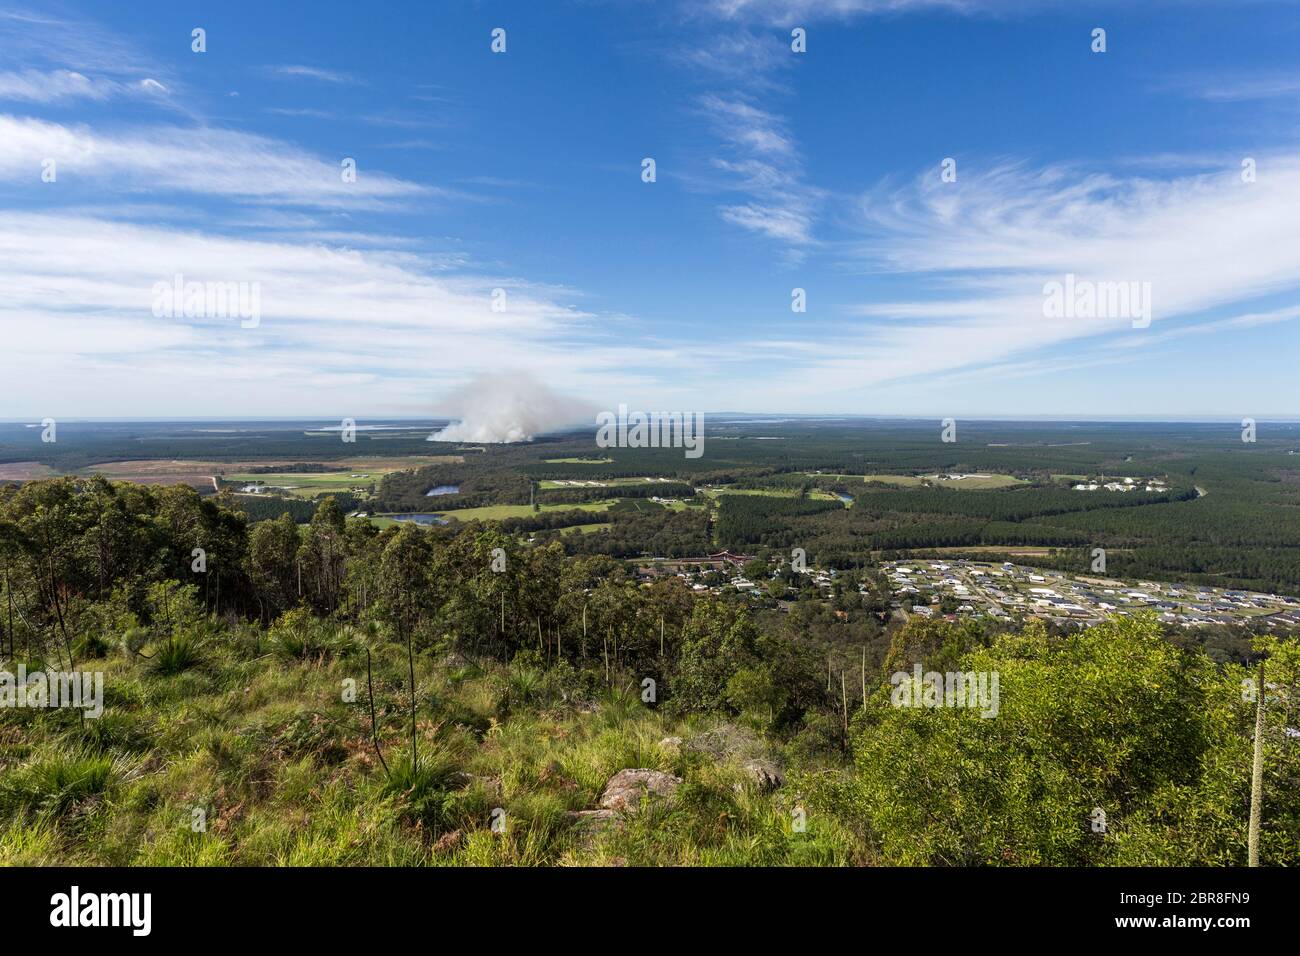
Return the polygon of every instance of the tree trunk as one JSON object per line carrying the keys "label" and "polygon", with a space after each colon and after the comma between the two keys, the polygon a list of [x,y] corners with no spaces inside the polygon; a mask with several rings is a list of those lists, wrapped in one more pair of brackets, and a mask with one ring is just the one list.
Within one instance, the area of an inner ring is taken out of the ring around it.
{"label": "tree trunk", "polygon": [[372,738],[378,758],[387,776],[392,777],[387,765],[380,746],[377,731],[377,719],[373,688],[371,657],[370,649],[366,647],[368,693],[372,724]]}
{"label": "tree trunk", "polygon": [[1265,703],[1266,693],[1264,660],[1260,660],[1258,667],[1258,685],[1252,772],[1251,799],[1248,833],[1248,867],[1259,867],[1259,835],[1262,811],[1263,767],[1263,742],[1265,726]]}
{"label": "tree trunk", "polygon": [[412,638],[409,627],[404,626],[408,653],[408,670],[410,686],[409,690],[411,725],[412,755],[412,764],[413,770],[418,771],[418,751],[416,713],[415,680],[413,658],[413,647]]}

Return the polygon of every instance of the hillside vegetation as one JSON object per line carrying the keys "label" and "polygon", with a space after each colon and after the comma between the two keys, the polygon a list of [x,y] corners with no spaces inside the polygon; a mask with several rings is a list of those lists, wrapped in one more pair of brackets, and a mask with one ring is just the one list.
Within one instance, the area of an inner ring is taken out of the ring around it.
{"label": "hillside vegetation", "polygon": [[[916,621],[890,631],[885,658],[854,668],[852,646],[833,656],[797,629],[776,627],[725,597],[696,596],[673,579],[642,586],[608,556],[570,557],[557,544],[528,548],[494,529],[376,529],[324,500],[306,527],[285,519],[257,522],[191,490],[60,479],[0,491],[0,667],[103,672],[104,715],[85,719],[76,710],[0,707],[0,864],[799,865],[1244,864],[1255,707],[1243,685],[1256,671],[1169,644],[1153,619],[1130,617],[1060,637],[1031,625],[1020,631]],[[1256,649],[1267,658],[1263,862],[1279,866],[1300,863],[1300,751],[1295,742],[1300,655],[1294,643],[1261,637]],[[998,676],[996,716],[970,708],[899,706],[891,675],[921,670]]]}

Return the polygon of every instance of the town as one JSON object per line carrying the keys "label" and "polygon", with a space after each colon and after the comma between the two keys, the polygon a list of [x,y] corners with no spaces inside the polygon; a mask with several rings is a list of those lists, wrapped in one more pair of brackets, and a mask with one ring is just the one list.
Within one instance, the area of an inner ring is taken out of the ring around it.
{"label": "town", "polygon": [[[882,561],[877,568],[889,586],[891,611],[902,620],[912,617],[955,619],[985,617],[1019,622],[1033,617],[1063,625],[1087,626],[1111,617],[1153,612],[1162,623],[1187,628],[1221,625],[1257,624],[1286,630],[1300,628],[1300,598],[1202,585],[1165,583],[1146,580],[1128,582],[1103,576],[1075,574],[1011,563],[955,558],[947,560],[921,559]],[[723,551],[704,558],[641,560],[638,570],[643,581],[669,575],[684,580],[694,591],[716,595],[744,594],[756,601],[767,599],[785,610],[797,599],[829,600],[844,589],[844,573],[836,568],[801,567],[801,563]],[[861,595],[871,594],[869,586],[859,581],[852,586]],[[791,573],[807,577],[798,588],[791,582]]]}

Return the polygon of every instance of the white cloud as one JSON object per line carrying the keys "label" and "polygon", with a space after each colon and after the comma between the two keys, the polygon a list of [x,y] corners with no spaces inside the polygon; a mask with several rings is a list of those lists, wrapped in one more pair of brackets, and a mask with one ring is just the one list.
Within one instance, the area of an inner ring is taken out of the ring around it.
{"label": "white cloud", "polygon": [[791,25],[799,20],[828,19],[843,19],[857,16],[941,9],[969,12],[985,11],[1000,12],[1032,5],[1032,0],[708,0],[707,8],[715,15],[727,19],[746,18]]}
{"label": "white cloud", "polygon": [[345,73],[303,65],[284,65],[273,68],[273,72],[282,76],[309,79],[328,83],[343,84],[355,82],[353,77]]}
{"label": "white cloud", "polygon": [[1257,75],[1222,75],[1214,78],[1202,76],[1177,81],[1174,87],[1200,99],[1217,102],[1236,102],[1282,98],[1293,98],[1300,93],[1300,75],[1293,73],[1273,73]]}
{"label": "white cloud", "polygon": [[719,213],[726,221],[783,243],[789,247],[790,258],[797,261],[814,241],[812,226],[824,193],[804,181],[802,162],[793,138],[783,118],[757,106],[739,94],[728,96],[709,94],[698,99],[699,110],[710,122],[724,144],[726,155],[713,158],[713,167],[727,175],[719,188],[748,194],[749,201],[721,206]]}
{"label": "white cloud", "polygon": [[343,182],[341,158],[330,160],[319,159],[275,139],[213,127],[184,128],[173,126],[143,127],[107,137],[84,125],[66,125],[0,113],[0,179],[27,181],[38,176],[44,159],[55,158],[60,179],[87,178],[125,188],[154,191],[176,190],[204,195],[309,206],[375,206],[400,199],[448,195],[448,191],[404,181],[367,168],[360,162],[355,182]]}
{"label": "white cloud", "polygon": [[[865,239],[853,247],[852,258],[867,274],[909,276],[911,288],[930,289],[929,297],[864,303],[851,311],[862,321],[815,338],[818,348],[797,353],[778,344],[770,355],[786,355],[785,374],[766,378],[754,395],[769,395],[766,407],[804,407],[807,392],[880,395],[883,386],[940,381],[1013,362],[1021,369],[1034,369],[1035,356],[1052,354],[1067,367],[1120,361],[1075,352],[1062,359],[1058,348],[1068,343],[1143,349],[1183,335],[1220,332],[1290,321],[1300,316],[1296,309],[1253,310],[1252,302],[1300,289],[1300,219],[1277,212],[1300,207],[1300,153],[1260,157],[1258,182],[1245,184],[1234,166],[1217,173],[1162,179],[1092,175],[1073,169],[1002,165],[981,173],[965,163],[957,183],[942,183],[936,167],[909,184],[885,183],[865,194],[858,210]],[[1154,319],[1149,329],[1133,328],[1131,319],[1048,319],[1043,314],[1043,284],[1069,274],[1096,281],[1151,282]],[[1235,318],[1188,324],[1215,309],[1252,310]]]}
{"label": "white cloud", "polygon": [[[85,217],[0,211],[0,314],[0,380],[5,382],[0,416],[95,413],[109,415],[235,414],[432,413],[436,391],[483,368],[528,369],[569,389],[599,393],[616,380],[626,385],[651,379],[635,370],[679,367],[692,359],[689,348],[627,345],[619,322],[566,304],[575,294],[508,276],[457,270],[401,250],[334,248],[318,242],[259,241]],[[242,329],[239,316],[156,318],[152,313],[154,283],[171,283],[178,273],[191,282],[256,283],[260,293],[260,326]],[[506,311],[492,311],[492,289],[506,289]]]}
{"label": "white cloud", "polygon": [[73,70],[57,69],[48,71],[28,69],[26,70],[0,72],[0,100],[18,101],[45,104],[59,103],[74,100],[102,101],[121,96],[151,96],[164,95],[168,92],[166,87],[156,80],[149,78],[128,82],[104,76],[92,78]]}

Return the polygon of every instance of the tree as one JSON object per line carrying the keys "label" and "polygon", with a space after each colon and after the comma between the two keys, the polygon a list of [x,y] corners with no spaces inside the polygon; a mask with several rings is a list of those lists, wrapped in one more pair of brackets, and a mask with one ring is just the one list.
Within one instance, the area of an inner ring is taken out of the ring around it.
{"label": "tree", "polygon": [[257,522],[250,533],[246,565],[264,624],[290,607],[297,601],[297,561],[300,544],[298,530],[291,516],[286,513],[276,520]]}
{"label": "tree", "polygon": [[346,542],[346,517],[333,496],[327,496],[320,503],[308,526],[298,553],[298,559],[310,586],[310,590],[317,606],[326,612],[336,609],[342,585],[347,553]]}
{"label": "tree", "polygon": [[726,690],[728,683],[738,670],[754,661],[757,638],[757,631],[750,617],[743,609],[711,601],[697,603],[683,635],[680,657],[671,688],[672,701],[678,710],[715,710],[726,706]]}
{"label": "tree", "polygon": [[416,526],[408,523],[389,540],[384,549],[381,561],[381,601],[379,613],[396,630],[399,641],[405,643],[408,661],[408,688],[410,707],[412,766],[418,770],[418,756],[414,654],[414,632],[429,615],[430,585],[429,578],[430,548],[427,536]]}
{"label": "tree", "polygon": [[[852,736],[857,778],[842,796],[857,824],[869,833],[880,862],[905,865],[1018,864],[1024,865],[1155,864],[1245,864],[1253,706],[1243,703],[1240,682],[1250,672],[1233,664],[1222,670],[1202,654],[1184,652],[1164,640],[1154,616],[1115,619],[1069,636],[1051,637],[1039,623],[1019,633],[999,635],[985,648],[956,626],[924,628],[928,654],[920,666],[998,678],[996,717],[973,708],[904,706],[887,684],[874,693]],[[1263,833],[1265,859],[1294,860],[1300,803],[1292,786],[1287,794],[1271,788],[1273,829]],[[1288,767],[1275,766],[1274,772],[1295,774],[1295,756]]]}

